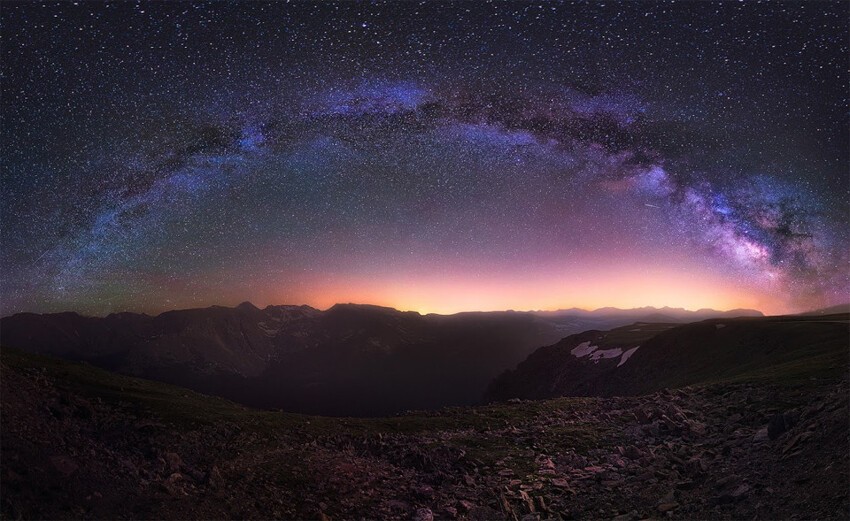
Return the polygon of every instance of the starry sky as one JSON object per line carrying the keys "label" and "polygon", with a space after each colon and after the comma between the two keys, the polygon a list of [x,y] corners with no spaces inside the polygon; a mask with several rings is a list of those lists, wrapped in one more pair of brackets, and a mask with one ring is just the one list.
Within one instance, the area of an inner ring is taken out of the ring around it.
{"label": "starry sky", "polygon": [[249,2],[186,3],[2,2],[2,71],[2,201],[0,205],[0,312],[73,310],[95,314],[240,303],[332,305],[337,302],[371,303],[424,312],[617,306],[750,307],[777,314],[837,304],[850,296],[850,182],[848,175],[848,8],[844,2],[779,3],[739,2]]}

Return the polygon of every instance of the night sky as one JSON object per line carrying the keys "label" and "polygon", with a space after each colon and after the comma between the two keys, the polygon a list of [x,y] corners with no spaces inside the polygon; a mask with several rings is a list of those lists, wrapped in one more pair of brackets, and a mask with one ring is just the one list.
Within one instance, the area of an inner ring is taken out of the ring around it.
{"label": "night sky", "polygon": [[460,3],[62,3],[2,2],[2,95],[1,312],[73,310],[96,314],[240,303],[331,305],[336,302],[372,303],[425,312],[613,306],[752,307],[770,313],[798,311],[845,302],[850,294],[850,182],[848,170],[848,10],[846,2]]}

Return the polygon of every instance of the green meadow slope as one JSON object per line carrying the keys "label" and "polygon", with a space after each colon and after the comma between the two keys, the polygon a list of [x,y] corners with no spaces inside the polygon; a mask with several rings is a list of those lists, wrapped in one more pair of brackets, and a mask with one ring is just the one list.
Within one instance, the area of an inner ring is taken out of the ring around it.
{"label": "green meadow slope", "polygon": [[488,400],[503,400],[513,398],[547,398],[559,396],[596,396],[635,395],[699,384],[766,379],[770,381],[803,381],[813,378],[833,378],[847,373],[850,356],[850,314],[831,315],[714,319],[684,325],[639,323],[607,331],[591,331],[567,337],[556,344],[538,349],[516,368],[501,375],[488,387]]}

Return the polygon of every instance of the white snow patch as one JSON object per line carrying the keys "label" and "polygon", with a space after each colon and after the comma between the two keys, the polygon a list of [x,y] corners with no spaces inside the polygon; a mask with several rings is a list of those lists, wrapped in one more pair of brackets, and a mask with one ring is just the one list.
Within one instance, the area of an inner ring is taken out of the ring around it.
{"label": "white snow patch", "polygon": [[575,357],[580,358],[586,356],[590,354],[598,348],[597,346],[590,345],[590,341],[580,343],[569,352]]}
{"label": "white snow patch", "polygon": [[628,330],[632,332],[638,331],[642,331],[642,329],[640,328],[637,328],[633,329]]}
{"label": "white snow patch", "polygon": [[590,359],[596,363],[601,359],[605,359],[614,358],[621,356],[623,352],[621,348],[612,348],[614,349],[596,350],[590,355]]}
{"label": "white snow patch", "polygon": [[721,328],[726,327],[726,324],[716,324],[716,329],[720,329]]}
{"label": "white snow patch", "polygon": [[623,365],[637,350],[640,346],[636,346],[636,347],[629,349],[623,353],[619,363],[618,363],[617,367],[619,367]]}
{"label": "white snow patch", "polygon": [[258,326],[267,336],[275,336],[280,330],[280,328],[276,328],[270,327],[264,322],[260,322],[259,321]]}
{"label": "white snow patch", "polygon": [[624,352],[622,348],[600,349],[595,345],[591,345],[590,340],[579,344],[570,351],[573,356],[580,358],[588,356],[591,361],[598,364],[600,359],[611,359],[621,357],[617,367],[624,364],[640,346],[629,349]]}

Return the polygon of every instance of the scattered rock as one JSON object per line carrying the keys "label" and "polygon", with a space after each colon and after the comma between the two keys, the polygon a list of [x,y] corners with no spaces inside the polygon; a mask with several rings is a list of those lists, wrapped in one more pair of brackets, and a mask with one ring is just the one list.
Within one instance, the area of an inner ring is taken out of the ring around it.
{"label": "scattered rock", "polygon": [[209,472],[207,476],[207,482],[211,488],[216,489],[220,487],[223,483],[223,479],[218,467],[214,465]]}
{"label": "scattered rock", "polygon": [[752,488],[747,484],[741,484],[731,492],[731,498],[738,499],[748,495]]}
{"label": "scattered rock", "polygon": [[803,442],[810,438],[814,434],[810,431],[804,431],[794,436],[783,446],[782,450],[782,454],[786,453],[793,448],[799,443]]}
{"label": "scattered rock", "polygon": [[545,500],[543,496],[536,496],[535,499],[537,510],[541,512],[545,512],[549,511],[549,509]]}
{"label": "scattered rock", "polygon": [[667,512],[675,509],[679,507],[679,503],[675,502],[672,502],[668,503],[663,503],[659,504],[657,508],[659,512]]}
{"label": "scattered rock", "polygon": [[694,489],[697,485],[696,482],[689,480],[685,480],[687,481],[681,481],[676,483],[676,488],[680,490],[690,490]]}
{"label": "scattered rock", "polygon": [[[772,416],[763,413],[775,403],[797,403],[783,395],[751,385],[687,389],[664,394],[606,399],[569,399],[524,420],[489,418],[485,409],[474,409],[474,428],[394,431],[382,423],[379,432],[348,428],[346,419],[322,419],[339,423],[339,428],[319,433],[303,421],[290,429],[269,430],[244,422],[183,431],[163,424],[137,430],[141,420],[122,410],[91,400],[92,418],[74,415],[72,398],[62,422],[83,426],[64,434],[65,439],[51,438],[51,447],[63,455],[36,460],[40,465],[26,464],[17,451],[49,430],[21,428],[7,445],[4,425],[2,502],[12,495],[19,504],[27,489],[50,495],[38,486],[42,475],[76,482],[107,468],[119,491],[126,480],[134,485],[127,495],[147,501],[155,510],[135,512],[135,517],[180,517],[194,508],[212,508],[205,512],[209,518],[314,518],[329,521],[329,513],[351,519],[506,519],[512,521],[555,518],[634,520],[642,518],[789,518],[800,514],[800,498],[839,497],[833,483],[845,483],[847,424],[845,395],[817,398],[798,421],[792,411]],[[115,493],[103,489],[102,499],[91,489],[68,501],[67,512],[77,517],[96,517],[101,508],[115,503]],[[810,500],[804,517],[829,518],[841,504]],[[3,519],[57,517],[33,514],[33,508],[15,510],[3,503]],[[786,430],[770,440],[767,421],[779,416]],[[93,419],[110,422],[111,434],[91,436]],[[56,422],[55,415],[43,406],[27,408]],[[470,446],[481,441],[469,458],[458,448]],[[648,505],[647,511],[622,512],[634,505]],[[648,423],[637,425],[632,415],[644,415]],[[486,458],[480,447],[497,446]],[[125,440],[112,433],[131,432]]]}
{"label": "scattered rock", "polygon": [[528,512],[532,513],[536,512],[535,506],[533,500],[526,491],[520,490],[520,498],[525,504],[525,506]]}
{"label": "scattered rock", "polygon": [[412,491],[419,497],[425,499],[430,499],[434,497],[434,489],[430,485],[424,484],[417,484],[412,487]]}
{"label": "scattered rock", "polygon": [[50,458],[51,463],[56,470],[64,476],[68,477],[75,473],[79,469],[79,465],[71,458],[67,456],[55,456]]}
{"label": "scattered rock", "polygon": [[547,456],[543,455],[539,455],[535,461],[538,467],[544,469],[555,469],[555,463]]}
{"label": "scattered rock", "polygon": [[634,417],[639,424],[644,425],[648,424],[652,422],[652,415],[646,411],[642,408],[638,408],[634,413]]}
{"label": "scattered rock", "polygon": [[753,442],[761,442],[770,440],[768,429],[768,425],[758,430],[753,437]]}
{"label": "scattered rock", "polygon": [[776,414],[769,419],[767,427],[768,431],[768,435],[771,440],[775,439],[795,425],[799,415],[794,411],[787,411],[787,412]]}
{"label": "scattered rock", "polygon": [[168,452],[163,455],[168,468],[169,472],[174,473],[180,471],[183,464],[182,460],[179,455],[173,452]]}
{"label": "scattered rock", "polygon": [[719,490],[724,489],[732,489],[738,486],[742,482],[742,478],[735,474],[731,474],[718,479],[715,483],[715,488]]}
{"label": "scattered rock", "polygon": [[564,488],[569,488],[569,483],[566,479],[562,478],[554,478],[550,480],[551,484],[557,487]]}

